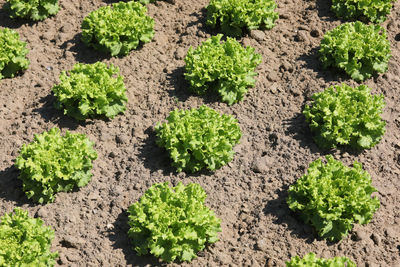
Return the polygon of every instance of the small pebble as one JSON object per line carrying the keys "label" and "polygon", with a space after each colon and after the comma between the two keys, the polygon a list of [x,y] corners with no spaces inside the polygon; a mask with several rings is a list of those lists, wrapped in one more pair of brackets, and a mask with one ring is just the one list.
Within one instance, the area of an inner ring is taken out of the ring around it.
{"label": "small pebble", "polygon": [[36,217],[37,216],[41,218],[46,218],[48,214],[48,213],[44,207],[40,208],[36,213]]}
{"label": "small pebble", "polygon": [[292,65],[288,62],[286,61],[282,63],[280,67],[281,72],[287,71],[292,72],[293,72],[293,69]]}
{"label": "small pebble", "polygon": [[371,238],[375,244],[376,245],[378,245],[379,246],[381,242],[381,238],[376,234],[374,232],[371,236]]}
{"label": "small pebble", "polygon": [[265,33],[263,31],[257,30],[251,30],[250,35],[253,38],[258,41],[263,41],[265,38]]}
{"label": "small pebble", "polygon": [[298,30],[297,36],[296,34],[295,40],[299,42],[306,42],[308,39],[308,32],[304,30],[300,30],[299,32]]}
{"label": "small pebble", "polygon": [[265,239],[259,239],[256,244],[256,249],[261,250],[259,251],[264,251],[264,252],[268,250],[268,245]]}
{"label": "small pebble", "polygon": [[322,32],[318,29],[312,29],[310,33],[311,36],[315,38],[321,36],[322,34]]}
{"label": "small pebble", "polygon": [[278,74],[274,71],[270,71],[267,75],[267,79],[270,81],[274,82],[278,80],[279,79]]}
{"label": "small pebble", "polygon": [[177,48],[177,49],[174,54],[175,58],[175,59],[180,60],[184,58],[186,53],[185,52],[184,48],[181,47]]}
{"label": "small pebble", "polygon": [[129,140],[127,136],[123,135],[116,135],[115,140],[117,144],[122,144],[129,143]]}
{"label": "small pebble", "polygon": [[270,168],[269,166],[273,165],[273,159],[267,156],[265,156],[254,160],[253,164],[252,169],[255,173],[266,173],[269,169]]}
{"label": "small pebble", "polygon": [[366,233],[363,231],[359,229],[355,231],[354,232],[354,240],[357,241],[365,240],[368,237]]}

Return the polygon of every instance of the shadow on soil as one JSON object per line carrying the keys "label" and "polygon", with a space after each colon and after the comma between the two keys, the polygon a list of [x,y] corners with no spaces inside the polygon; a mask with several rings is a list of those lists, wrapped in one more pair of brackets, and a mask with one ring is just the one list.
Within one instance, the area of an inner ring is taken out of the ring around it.
{"label": "shadow on soil", "polygon": [[[296,140],[299,141],[301,147],[307,149],[312,153],[321,153],[321,151],[315,143],[312,137],[313,135],[310,130],[305,119],[304,115],[301,113],[297,113],[291,118],[287,120],[283,121],[283,126],[284,125],[286,129],[285,132],[286,135],[291,136]],[[304,108],[304,103],[302,109],[303,110]]]}
{"label": "shadow on soil", "polygon": [[90,124],[83,121],[81,122],[78,121],[65,115],[62,110],[59,110],[54,107],[54,104],[56,100],[55,96],[52,94],[50,94],[41,98],[38,103],[42,103],[40,107],[33,110],[33,112],[39,113],[46,123],[51,122],[58,125],[59,128],[66,128],[71,130],[75,130],[79,125],[84,126]]}
{"label": "shadow on soil", "polygon": [[[213,89],[208,90],[205,94],[199,95],[193,92],[189,88],[189,83],[185,80],[184,75],[185,70],[184,66],[177,68],[170,73],[167,74],[167,79],[169,88],[168,92],[169,96],[175,98],[181,102],[185,102],[190,96],[201,97],[203,100],[204,104],[210,104],[218,102],[221,102],[221,98],[216,90],[211,90]],[[213,88],[212,84],[208,87]]]}
{"label": "shadow on soil", "polygon": [[[207,10],[206,8],[202,8],[199,12],[195,12],[190,14],[190,17],[194,17],[196,19],[193,21],[188,23],[186,27],[186,29],[196,26],[196,28],[198,31],[198,33],[204,33],[199,35],[203,35],[205,34],[205,35],[209,34],[212,36],[216,35],[219,33],[217,29],[214,29],[208,26],[207,25],[206,20],[207,22]],[[180,35],[183,36],[187,35],[189,34],[185,31]]]}
{"label": "shadow on soil", "polygon": [[185,79],[184,76],[185,69],[184,66],[182,66],[175,69],[171,72],[167,74],[168,92],[169,96],[177,98],[179,102],[180,101],[185,102],[192,94],[188,89],[189,85]]}
{"label": "shadow on soil", "polygon": [[273,223],[279,225],[286,225],[287,229],[293,233],[297,238],[304,239],[306,243],[311,244],[317,237],[316,233],[312,227],[306,224],[299,219],[297,219],[295,214],[290,210],[286,202],[286,199],[288,195],[288,185],[284,185],[282,190],[279,189],[277,190],[278,198],[269,201],[263,210],[264,214],[273,216],[275,218]]}
{"label": "shadow on soil", "polygon": [[159,262],[155,257],[151,256],[138,256],[134,250],[133,251],[133,246],[129,238],[127,233],[129,229],[128,220],[128,215],[125,211],[121,212],[113,225],[113,229],[107,232],[107,237],[112,241],[113,245],[112,245],[114,249],[122,249],[123,253],[124,253],[126,262],[130,265],[137,266],[166,266],[166,264]]}
{"label": "shadow on soil", "polygon": [[74,56],[77,61],[83,63],[90,64],[107,59],[109,59],[112,57],[110,55],[98,51],[93,48],[89,47],[84,43],[81,40],[82,33],[78,33],[71,39],[67,41],[60,45],[60,48],[72,52]]}
{"label": "shadow on soil", "polygon": [[4,5],[0,7],[0,25],[1,27],[15,29],[20,27],[25,24],[32,26],[38,23],[39,22],[31,21],[26,19],[22,19],[18,18],[19,19],[14,19],[10,18],[9,14],[5,8],[6,3]]}
{"label": "shadow on soil", "polygon": [[[341,154],[346,152],[353,156],[357,156],[362,153],[362,150],[356,150],[348,146],[339,146],[335,149],[325,149],[319,148],[313,139],[314,134],[311,131],[309,127],[303,114],[301,113],[296,113],[293,117],[289,119],[284,121],[283,124],[286,129],[285,134],[292,137],[300,142],[301,147],[309,150],[312,154],[318,153],[324,156],[331,154],[336,150],[340,150]],[[304,110],[305,103],[303,103],[301,110]]]}
{"label": "shadow on soil", "polygon": [[22,189],[22,181],[18,178],[19,172],[17,168],[13,165],[8,167],[4,170],[0,171],[0,198],[10,202],[15,202],[17,206],[21,206],[27,204],[30,206],[34,206],[32,202],[27,198]]}
{"label": "shadow on soil", "polygon": [[318,14],[318,16],[321,20],[328,21],[334,21],[339,19],[335,16],[335,14],[330,8],[332,5],[332,0],[317,0],[316,3],[317,10]]}
{"label": "shadow on soil", "polygon": [[[139,148],[139,153],[138,157],[143,161],[144,166],[152,172],[157,172],[158,170],[162,170],[163,175],[167,176],[173,174],[175,177],[178,173],[174,167],[172,166],[172,162],[168,155],[168,152],[163,148],[159,147],[156,143],[157,136],[152,126],[145,130],[145,133],[149,136],[144,140],[144,144]],[[199,177],[203,175],[211,175],[214,173],[205,168],[195,173],[184,172],[184,177]],[[176,179],[172,178],[171,182],[174,186],[177,184],[178,178]]]}
{"label": "shadow on soil", "polygon": [[335,82],[340,83],[349,80],[349,77],[343,72],[341,72],[334,68],[333,67],[326,70],[323,69],[321,62],[319,58],[319,51],[320,47],[315,47],[317,48],[313,48],[309,51],[302,55],[297,58],[298,61],[304,62],[304,67],[309,69],[316,73],[317,73],[317,78],[321,78],[326,82]]}
{"label": "shadow on soil", "polygon": [[168,155],[167,151],[156,144],[156,138],[157,140],[156,134],[152,127],[148,127],[144,132],[147,136],[143,142],[145,143],[139,148],[139,153],[138,157],[143,161],[144,167],[148,169],[152,172],[156,172],[161,169],[164,175],[168,175],[175,172],[171,165],[171,161]]}

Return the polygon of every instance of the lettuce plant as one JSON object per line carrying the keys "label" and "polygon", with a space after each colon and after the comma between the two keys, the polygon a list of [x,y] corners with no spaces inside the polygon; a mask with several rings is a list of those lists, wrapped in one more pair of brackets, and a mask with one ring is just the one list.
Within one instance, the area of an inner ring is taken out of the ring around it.
{"label": "lettuce plant", "polygon": [[210,89],[217,91],[221,97],[223,101],[231,105],[243,99],[249,87],[254,87],[256,82],[254,78],[257,74],[254,69],[262,62],[261,55],[256,53],[254,48],[249,46],[245,48],[233,38],[228,37],[226,41],[221,43],[222,34],[220,34],[205,41],[202,45],[195,49],[190,47],[185,58],[185,67],[186,71],[185,76],[186,80],[190,83],[191,90],[198,94],[204,94]]}
{"label": "lettuce plant", "polygon": [[382,22],[386,20],[386,16],[389,14],[392,7],[392,0],[332,0],[332,4],[331,9],[338,17],[346,19],[352,19],[365,18],[370,21],[378,23]]}
{"label": "lettuce plant", "polygon": [[374,213],[380,206],[380,200],[376,197],[371,197],[371,193],[378,191],[371,184],[371,178],[369,174],[362,169],[362,164],[355,161],[352,168],[347,167],[341,162],[336,160],[330,155],[326,156],[327,163],[325,165],[320,158],[311,163],[305,175],[298,179],[296,183],[290,186],[287,201],[289,208],[294,211],[299,213],[304,221],[314,226],[322,238],[332,241],[337,241],[345,237],[352,228],[354,222],[365,224],[371,220]]}
{"label": "lettuce plant", "polygon": [[204,105],[197,109],[183,110],[175,110],[170,113],[167,119],[167,123],[158,123],[155,128],[157,135],[157,144],[168,151],[172,160],[172,165],[177,168],[177,171],[186,171],[195,172],[205,168],[214,171],[232,160],[234,155],[233,146],[239,142],[241,135],[241,131],[239,126],[237,120],[230,115],[221,115],[216,111]]}
{"label": "lettuce plant", "polygon": [[28,53],[28,49],[26,49],[26,42],[21,41],[19,35],[16,31],[6,28],[2,28],[4,29],[0,29],[0,80],[3,78],[9,78],[14,77],[16,73],[27,69],[29,65],[29,60],[25,57]]}
{"label": "lettuce plant", "polygon": [[390,44],[387,38],[386,32],[380,25],[367,25],[357,21],[342,24],[325,34],[321,42],[319,53],[320,53],[320,59],[324,68],[331,66],[344,70],[353,79],[359,81],[369,78],[376,73],[383,73],[387,70],[389,57],[391,57]]}
{"label": "lettuce plant", "polygon": [[251,30],[261,28],[270,29],[275,26],[274,22],[279,18],[278,13],[274,11],[277,6],[275,0],[210,0],[209,4],[207,7],[207,24],[214,28],[219,26],[224,33],[233,36],[241,36],[244,30]]}
{"label": "lettuce plant", "polygon": [[52,253],[50,250],[52,241],[54,238],[54,231],[49,227],[43,225],[43,221],[39,218],[33,218],[28,215],[28,212],[16,207],[13,212],[6,214],[0,218],[0,266],[55,266],[55,260],[58,256],[57,252]]}
{"label": "lettuce plant", "polygon": [[204,205],[205,200],[207,196],[203,188],[198,184],[189,184],[186,186],[180,182],[176,187],[169,187],[167,183],[155,184],[148,189],[138,202],[134,203],[128,208],[130,228],[128,234],[132,241],[136,252],[140,255],[145,255],[150,253],[163,260],[169,262],[176,260],[183,261],[190,261],[196,257],[196,253],[204,249],[207,243],[215,243],[218,239],[218,234],[221,230],[220,223],[220,219],[215,216],[214,212]]}
{"label": "lettuce plant", "polygon": [[136,49],[140,43],[146,43],[151,41],[154,35],[154,20],[150,17],[146,15],[147,9],[145,6],[137,2],[129,1],[131,2],[121,2],[112,4],[112,6],[104,6],[90,13],[83,21],[81,26],[82,32],[82,41],[88,45],[93,47],[98,50],[111,54],[111,56],[120,56],[127,55],[132,49]]}
{"label": "lettuce plant", "polygon": [[313,252],[306,254],[302,259],[298,256],[292,257],[290,261],[286,262],[286,267],[356,267],[356,264],[348,258],[346,257],[335,257],[330,259],[318,258]]}
{"label": "lettuce plant", "polygon": [[312,132],[316,134],[314,138],[319,147],[326,149],[330,148],[334,148],[338,145],[348,145],[357,150],[366,149],[371,148],[380,141],[385,131],[386,122],[380,117],[385,104],[383,95],[370,95],[371,89],[364,85],[353,88],[345,84],[336,86],[333,86],[320,93],[315,93],[312,97],[313,101],[312,106],[306,105],[303,112]]}
{"label": "lettuce plant", "polygon": [[93,147],[93,143],[83,134],[75,134],[67,131],[65,136],[61,136],[59,128],[52,128],[50,131],[35,135],[33,142],[27,145],[23,145],[15,164],[20,171],[19,179],[23,181],[23,188],[28,198],[40,203],[45,203],[52,202],[56,199],[54,195],[58,192],[68,192],[78,187],[82,187],[88,184],[91,178],[92,160],[97,159],[97,154]]}
{"label": "lettuce plant", "polygon": [[59,9],[58,0],[6,0],[7,2],[5,8],[10,14],[10,18],[23,18],[32,20],[37,21],[43,20],[49,17],[58,13]]}
{"label": "lettuce plant", "polygon": [[98,115],[105,116],[109,118],[113,118],[118,114],[125,111],[127,99],[125,86],[123,81],[123,77],[119,74],[119,68],[111,64],[109,68],[105,63],[97,62],[93,64],[85,64],[77,63],[70,72],[62,72],[60,76],[61,83],[51,88],[58,100],[56,107],[64,109],[64,114],[68,115],[76,119],[81,120]]}

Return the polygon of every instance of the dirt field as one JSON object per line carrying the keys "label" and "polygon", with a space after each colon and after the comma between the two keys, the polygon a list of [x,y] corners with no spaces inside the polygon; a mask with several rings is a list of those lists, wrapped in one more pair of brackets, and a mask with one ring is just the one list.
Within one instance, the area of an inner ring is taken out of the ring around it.
{"label": "dirt field", "polygon": [[[357,85],[341,73],[322,69],[317,53],[322,34],[342,23],[329,11],[330,1],[278,0],[279,17],[274,28],[268,31],[254,31],[239,40],[245,45],[252,45],[264,58],[259,68],[256,87],[249,90],[244,100],[232,106],[220,103],[218,97],[202,97],[191,94],[183,77],[183,59],[189,47],[198,45],[217,32],[205,27],[205,8],[209,0],[177,0],[170,3],[162,1],[148,5],[149,13],[155,20],[155,38],[152,42],[122,58],[108,58],[85,46],[80,40],[80,24],[88,13],[111,2],[96,0],[60,0],[60,11],[56,16],[32,25],[11,20],[4,11],[0,9],[0,27],[14,28],[28,44],[30,67],[22,76],[0,81],[0,216],[19,205],[40,217],[56,231],[53,249],[61,253],[57,264],[67,266],[139,266],[160,264],[154,257],[137,257],[127,236],[127,207],[138,199],[152,183],[168,181],[175,185],[178,181],[200,183],[208,194],[207,204],[222,220],[222,230],[219,241],[199,254],[198,258],[185,266],[282,266],[292,256],[314,252],[323,257],[348,256],[360,266],[400,266],[400,75],[400,2],[397,1],[387,21],[382,24],[387,30],[392,50],[388,73],[365,82],[376,93],[383,93],[387,104],[384,110],[384,118],[387,122],[386,131],[382,141],[374,148],[357,154],[341,149],[326,152],[319,149],[314,143],[302,113],[303,107],[313,93],[340,82]],[[306,225],[286,206],[287,188],[303,175],[309,163],[329,152],[350,166],[354,160],[360,161],[372,177],[373,185],[378,189],[381,206],[367,226],[356,225],[352,234],[338,243],[329,243],[318,238],[312,227]],[[95,143],[99,158],[94,162],[93,177],[89,185],[75,192],[58,194],[55,203],[44,205],[34,204],[25,197],[13,163],[22,144],[32,141],[34,135],[55,126],[75,132],[86,133]],[[166,153],[155,144],[154,125],[167,117],[168,113],[175,108],[197,107],[204,103],[223,113],[233,114],[239,120],[243,135],[234,160],[214,173],[203,172],[196,175],[175,172]],[[76,62],[91,63],[101,61],[119,66],[124,77],[129,100],[126,113],[111,121],[89,120],[83,124],[65,116],[53,107],[54,99],[50,88],[57,82],[61,71],[71,69]],[[1,7],[6,0],[0,0]]]}

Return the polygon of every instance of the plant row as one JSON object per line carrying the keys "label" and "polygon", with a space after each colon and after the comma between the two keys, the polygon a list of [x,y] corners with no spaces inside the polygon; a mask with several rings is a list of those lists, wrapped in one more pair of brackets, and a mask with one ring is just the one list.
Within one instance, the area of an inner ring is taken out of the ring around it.
{"label": "plant row", "polygon": [[[221,96],[223,101],[232,104],[242,99],[248,87],[254,87],[254,68],[261,62],[261,58],[250,48],[244,50],[233,39],[229,39],[223,45],[218,42],[222,36],[218,36],[204,43],[202,47],[195,50],[190,49],[185,60],[187,64],[187,73],[186,77],[190,83],[192,91],[201,94],[206,92],[208,88],[215,89]],[[361,81],[377,73],[382,73],[386,71],[390,54],[390,45],[385,31],[381,26],[373,24],[369,25],[357,21],[343,24],[326,33],[321,43],[320,58],[324,67],[333,66],[347,73],[354,80]],[[150,42],[154,35],[154,20],[146,14],[148,9],[140,3],[132,1],[115,3],[111,6],[104,6],[92,12],[84,18],[81,26],[82,32],[82,41],[95,49],[117,56],[127,55],[132,49],[137,49],[139,45]],[[273,0],[234,1],[230,0],[211,0],[207,8],[207,24],[213,27],[218,27],[226,34],[236,36],[242,35],[244,30],[262,28],[271,29],[279,15],[274,11],[276,4]],[[0,51],[0,77],[13,77],[16,73],[27,69],[29,64],[26,58],[27,50],[24,42],[19,41],[18,33],[5,29],[0,32],[0,41],[2,45]],[[371,21],[382,21],[389,12],[391,7],[391,0],[369,2],[371,1],[337,0],[333,2],[332,9],[346,18],[364,16],[369,17]],[[6,8],[10,10],[12,17],[27,17],[34,19],[58,10],[56,0],[40,1],[31,1],[9,0]],[[240,67],[236,67],[235,63],[239,63]]]}
{"label": "plant row", "polygon": [[[240,0],[236,1],[228,0],[210,0],[207,10],[208,24],[215,26],[220,23],[221,30],[227,33],[241,34],[244,28],[253,29],[262,26],[268,29],[274,27],[274,21],[278,18],[278,14],[274,11],[276,7],[276,2],[269,0]],[[392,7],[392,0],[361,1],[355,0],[333,0],[331,9],[339,18],[350,19],[360,19],[365,21],[378,22],[382,22],[386,20],[386,16],[389,14]],[[57,14],[59,10],[58,0],[43,0],[39,1],[31,0],[6,0],[5,8],[12,18],[20,18],[34,20],[34,21],[43,20],[50,16]],[[133,0],[132,2],[136,1],[144,5],[158,0]]]}

